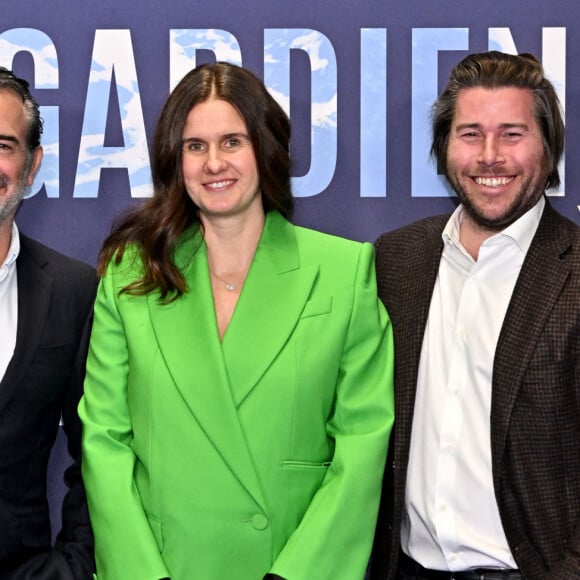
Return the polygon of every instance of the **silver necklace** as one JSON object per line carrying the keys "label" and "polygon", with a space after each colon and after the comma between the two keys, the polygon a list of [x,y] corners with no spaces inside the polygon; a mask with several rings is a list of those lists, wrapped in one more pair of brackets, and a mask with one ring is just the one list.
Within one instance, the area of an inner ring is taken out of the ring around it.
{"label": "silver necklace", "polygon": [[225,288],[228,292],[232,292],[239,288],[241,284],[237,283],[229,282],[224,279],[218,275],[210,268],[210,272],[219,280],[225,284]]}

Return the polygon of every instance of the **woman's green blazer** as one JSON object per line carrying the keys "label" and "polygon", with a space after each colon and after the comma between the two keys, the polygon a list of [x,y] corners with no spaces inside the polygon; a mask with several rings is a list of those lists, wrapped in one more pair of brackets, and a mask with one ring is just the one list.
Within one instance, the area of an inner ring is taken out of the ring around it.
{"label": "woman's green blazer", "polygon": [[142,273],[136,251],[126,251],[120,264],[112,263],[101,282],[96,303],[84,395],[79,408],[83,424],[83,472],[94,533],[98,580],[260,580],[269,570],[289,580],[362,580],[373,538],[387,446],[393,418],[393,340],[388,316],[377,298],[372,246],[293,226],[276,212],[270,212],[236,308],[222,342],[218,335],[205,246],[199,230],[187,231],[176,248],[175,261],[187,281],[188,292],[168,305],[159,301],[157,292],[138,297],[119,291]]}

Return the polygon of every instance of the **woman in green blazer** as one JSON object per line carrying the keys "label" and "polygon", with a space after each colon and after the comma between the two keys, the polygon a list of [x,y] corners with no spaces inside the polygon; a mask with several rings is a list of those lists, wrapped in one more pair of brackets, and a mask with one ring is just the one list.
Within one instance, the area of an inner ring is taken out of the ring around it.
{"label": "woman in green blazer", "polygon": [[83,424],[83,471],[94,533],[98,580],[258,580],[264,577],[292,580],[362,580],[373,538],[387,444],[393,419],[393,344],[388,316],[377,300],[372,247],[290,225],[286,218],[291,213],[289,119],[255,76],[242,68],[220,63],[196,68],[185,77],[169,97],[157,125],[152,154],[154,197],[128,215],[106,240],[98,263],[102,277],[96,304],[84,396],[79,409]]}

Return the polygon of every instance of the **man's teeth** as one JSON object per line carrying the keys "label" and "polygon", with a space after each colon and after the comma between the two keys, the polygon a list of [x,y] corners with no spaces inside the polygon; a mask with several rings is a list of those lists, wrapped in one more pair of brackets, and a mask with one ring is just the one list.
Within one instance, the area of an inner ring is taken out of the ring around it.
{"label": "man's teeth", "polygon": [[513,179],[513,177],[476,177],[475,180],[478,185],[489,187],[497,187],[506,185],[510,183]]}

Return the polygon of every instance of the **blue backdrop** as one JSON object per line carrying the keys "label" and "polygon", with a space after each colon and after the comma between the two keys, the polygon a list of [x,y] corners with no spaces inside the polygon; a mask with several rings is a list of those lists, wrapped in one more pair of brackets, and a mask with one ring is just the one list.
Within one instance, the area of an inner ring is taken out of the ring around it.
{"label": "blue backdrop", "polygon": [[[513,0],[503,6],[489,0],[409,0],[399,3],[374,0],[343,1],[313,0],[278,1],[178,0],[102,0],[96,3],[67,0],[3,0],[0,34],[0,63],[30,81],[45,118],[45,160],[36,182],[16,219],[22,231],[69,255],[94,264],[101,243],[115,215],[151,193],[148,158],[149,145],[157,115],[172,86],[193,66],[216,58],[244,65],[259,75],[292,118],[293,187],[297,198],[295,222],[358,240],[374,240],[378,234],[423,217],[453,210],[453,199],[429,158],[428,108],[447,79],[450,68],[467,53],[495,49],[511,52],[532,52],[541,59],[562,100],[567,124],[566,163],[562,163],[563,186],[550,197],[558,210],[580,223],[580,200],[574,184],[578,183],[579,122],[580,6],[573,0]],[[60,447],[52,459],[53,477],[67,460]],[[62,488],[51,479],[50,491],[60,495]]]}

